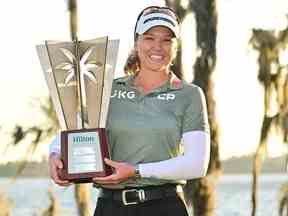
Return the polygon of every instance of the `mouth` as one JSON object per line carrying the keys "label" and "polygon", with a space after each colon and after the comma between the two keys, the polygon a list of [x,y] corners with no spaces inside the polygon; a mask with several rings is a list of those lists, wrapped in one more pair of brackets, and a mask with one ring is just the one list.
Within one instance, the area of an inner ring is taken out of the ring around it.
{"label": "mouth", "polygon": [[149,56],[152,61],[157,62],[162,62],[164,60],[164,56],[162,55],[154,55],[156,54],[152,55]]}

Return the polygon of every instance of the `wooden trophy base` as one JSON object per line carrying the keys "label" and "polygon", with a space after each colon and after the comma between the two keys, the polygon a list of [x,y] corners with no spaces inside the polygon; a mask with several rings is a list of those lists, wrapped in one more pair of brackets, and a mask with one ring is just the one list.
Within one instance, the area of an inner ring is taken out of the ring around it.
{"label": "wooden trophy base", "polygon": [[61,158],[63,162],[63,168],[60,174],[61,179],[69,181],[75,183],[90,183],[94,177],[104,177],[112,174],[112,168],[104,163],[104,158],[110,158],[107,137],[105,128],[95,128],[93,129],[85,129],[62,131],[61,134]]}

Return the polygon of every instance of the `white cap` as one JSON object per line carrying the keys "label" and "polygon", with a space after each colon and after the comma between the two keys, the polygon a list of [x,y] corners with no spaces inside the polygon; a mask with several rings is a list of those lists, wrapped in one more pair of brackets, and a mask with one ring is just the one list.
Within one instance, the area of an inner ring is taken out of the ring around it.
{"label": "white cap", "polygon": [[140,17],[136,25],[135,33],[142,34],[144,33],[153,27],[158,26],[164,26],[170,29],[174,34],[176,38],[179,38],[180,34],[180,30],[178,21],[172,16],[165,13],[158,12],[156,13],[145,14]]}

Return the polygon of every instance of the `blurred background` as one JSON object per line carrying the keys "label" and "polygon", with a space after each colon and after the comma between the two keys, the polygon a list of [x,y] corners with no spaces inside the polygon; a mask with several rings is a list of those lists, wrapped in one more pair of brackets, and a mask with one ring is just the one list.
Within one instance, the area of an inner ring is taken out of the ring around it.
{"label": "blurred background", "polygon": [[[85,40],[108,35],[114,39],[120,39],[120,48],[115,77],[123,76],[123,67],[129,51],[133,45],[133,31],[137,16],[144,7],[151,5],[168,5],[176,11],[182,23],[181,30],[182,43],[179,57],[173,66],[176,71],[182,71],[180,75],[189,82],[194,82],[204,90],[207,99],[212,133],[212,151],[208,174],[206,178],[189,181],[184,190],[187,205],[192,215],[235,215],[269,216],[274,215],[287,215],[288,190],[286,184],[287,180],[288,102],[288,2],[284,0],[187,0],[163,1],[159,0],[93,1],[83,0],[78,2],[79,28],[79,39]],[[43,44],[45,40],[69,41],[70,37],[68,0],[32,1],[21,1],[11,0],[3,2],[0,8],[1,43],[0,54],[1,63],[0,96],[1,100],[0,125],[1,144],[0,149],[0,215],[89,215],[96,203],[97,191],[89,185],[81,189],[76,187],[62,188],[54,185],[48,178],[47,156],[49,144],[58,130],[41,66],[35,48],[36,44]],[[80,209],[81,198],[87,204]],[[197,202],[206,204],[198,206]]]}

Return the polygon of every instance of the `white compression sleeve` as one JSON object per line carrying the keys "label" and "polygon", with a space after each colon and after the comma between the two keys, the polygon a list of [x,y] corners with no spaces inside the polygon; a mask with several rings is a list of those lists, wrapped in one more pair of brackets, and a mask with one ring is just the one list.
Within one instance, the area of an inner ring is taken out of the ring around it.
{"label": "white compression sleeve", "polygon": [[51,153],[55,153],[60,154],[60,147],[61,149],[60,142],[60,134],[57,134],[51,143],[50,142],[49,149],[49,156]]}
{"label": "white compression sleeve", "polygon": [[210,134],[203,131],[191,131],[183,134],[184,154],[170,159],[158,162],[147,163],[139,164],[140,173],[142,177],[150,177],[162,179],[175,180],[185,180],[202,177],[206,174],[207,169],[210,156]]}

